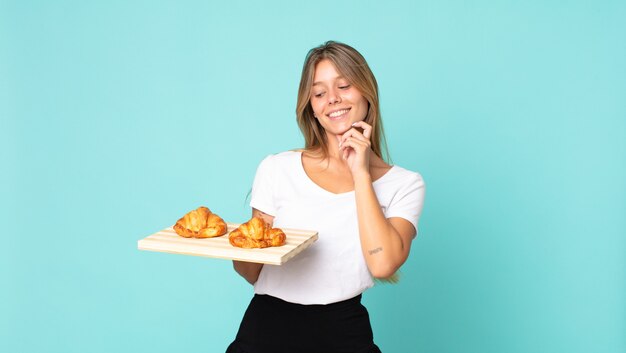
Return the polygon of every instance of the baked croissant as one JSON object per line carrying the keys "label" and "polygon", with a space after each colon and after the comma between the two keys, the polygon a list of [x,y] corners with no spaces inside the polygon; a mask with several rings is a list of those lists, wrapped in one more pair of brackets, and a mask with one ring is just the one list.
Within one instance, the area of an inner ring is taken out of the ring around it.
{"label": "baked croissant", "polygon": [[272,228],[259,217],[254,217],[247,222],[242,224],[229,234],[229,241],[232,246],[243,248],[264,248],[274,246],[281,246],[285,244],[286,240],[286,235],[280,228]]}
{"label": "baked croissant", "polygon": [[227,225],[223,219],[217,215],[211,212],[208,208],[202,206],[197,209],[189,212],[179,219],[173,227],[176,233],[181,236],[187,238],[205,238],[221,236],[227,233]]}

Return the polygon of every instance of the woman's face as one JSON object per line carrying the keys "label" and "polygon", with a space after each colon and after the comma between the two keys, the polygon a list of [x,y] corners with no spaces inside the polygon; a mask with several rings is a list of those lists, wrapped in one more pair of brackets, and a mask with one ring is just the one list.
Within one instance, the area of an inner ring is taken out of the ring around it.
{"label": "woman's face", "polygon": [[336,69],[334,65],[330,60],[324,59],[318,63],[315,69],[310,101],[314,113],[327,134],[339,135],[344,133],[351,128],[351,125],[355,122],[364,120],[368,111],[368,103],[365,97],[342,76]]}

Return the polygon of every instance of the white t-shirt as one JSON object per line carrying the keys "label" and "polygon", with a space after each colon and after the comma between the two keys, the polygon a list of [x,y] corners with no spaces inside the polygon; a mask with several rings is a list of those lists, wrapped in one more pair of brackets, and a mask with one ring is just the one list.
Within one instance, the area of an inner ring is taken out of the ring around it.
{"label": "white t-shirt", "polygon": [[[318,240],[307,249],[283,265],[264,265],[257,281],[254,286],[255,293],[271,295],[292,303],[307,304],[328,304],[352,298],[374,285],[362,253],[358,229],[358,224],[354,191],[337,194],[325,190],[311,180],[304,170],[301,159],[302,152],[288,151],[266,157],[258,167],[253,185],[250,206],[275,217],[274,227],[301,229],[318,231]],[[421,175],[394,165],[389,171],[372,184],[384,214],[387,218],[400,217],[412,222],[416,230],[424,199],[424,183]]]}

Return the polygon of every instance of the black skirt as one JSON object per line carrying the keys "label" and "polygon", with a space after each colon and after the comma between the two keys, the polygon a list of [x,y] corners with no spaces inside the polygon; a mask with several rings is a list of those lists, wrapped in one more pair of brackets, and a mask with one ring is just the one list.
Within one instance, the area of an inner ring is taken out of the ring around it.
{"label": "black skirt", "polygon": [[226,353],[367,353],[381,353],[380,349],[373,343],[373,336],[368,313],[366,309],[361,303],[361,295],[341,302],[325,305],[303,305],[290,303],[268,295],[255,294],[248,308],[245,313],[236,338],[227,349]]}

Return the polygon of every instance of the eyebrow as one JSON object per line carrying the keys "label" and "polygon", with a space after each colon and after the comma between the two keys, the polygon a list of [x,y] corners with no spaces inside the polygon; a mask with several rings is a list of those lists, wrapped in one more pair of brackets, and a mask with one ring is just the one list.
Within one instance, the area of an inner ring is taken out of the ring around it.
{"label": "eyebrow", "polygon": [[[335,80],[343,79],[347,79],[342,75],[335,77]],[[317,85],[323,84],[323,82],[317,81],[312,84],[312,86],[316,86]]]}

